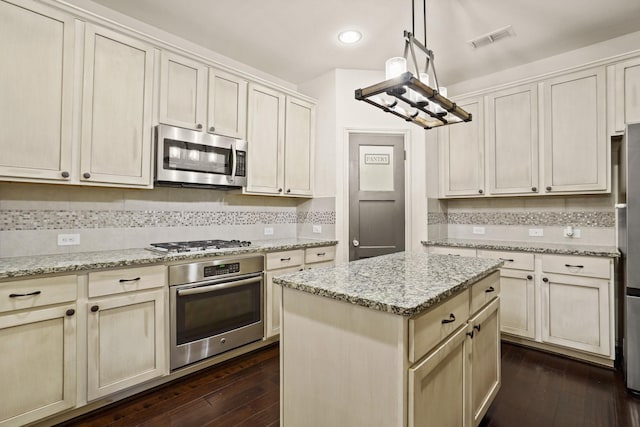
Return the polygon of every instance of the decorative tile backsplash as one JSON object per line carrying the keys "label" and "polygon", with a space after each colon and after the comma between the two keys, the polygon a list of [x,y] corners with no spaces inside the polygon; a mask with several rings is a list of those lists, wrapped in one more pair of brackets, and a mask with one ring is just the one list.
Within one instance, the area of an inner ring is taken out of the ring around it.
{"label": "decorative tile backsplash", "polygon": [[121,228],[174,227],[194,227],[220,225],[293,224],[335,224],[336,218],[335,211],[308,211],[300,212],[291,209],[279,211],[175,211],[153,210],[0,210],[0,231],[42,230]]}
{"label": "decorative tile backsplash", "polygon": [[427,218],[427,225],[434,225],[438,224],[479,225],[530,226],[564,226],[593,227],[615,227],[615,211],[535,211],[523,212],[497,211],[487,212],[480,212],[428,213]]}

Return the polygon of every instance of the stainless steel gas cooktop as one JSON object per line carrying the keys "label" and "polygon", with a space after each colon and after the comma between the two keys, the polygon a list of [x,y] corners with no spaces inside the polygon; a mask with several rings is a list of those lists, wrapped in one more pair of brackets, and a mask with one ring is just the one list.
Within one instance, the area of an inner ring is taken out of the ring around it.
{"label": "stainless steel gas cooktop", "polygon": [[148,250],[162,253],[173,253],[184,252],[201,251],[215,249],[247,247],[251,245],[251,241],[229,240],[197,240],[195,241],[167,242],[161,243],[152,243],[148,249]]}

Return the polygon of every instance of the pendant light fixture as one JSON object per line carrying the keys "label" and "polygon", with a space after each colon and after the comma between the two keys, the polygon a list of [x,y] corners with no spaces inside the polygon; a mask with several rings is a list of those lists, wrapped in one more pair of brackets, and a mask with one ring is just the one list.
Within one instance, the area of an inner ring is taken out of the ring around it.
{"label": "pendant light fixture", "polygon": [[[404,31],[405,48],[403,56],[390,58],[385,64],[385,81],[365,88],[357,89],[355,93],[355,99],[368,103],[408,121],[427,129],[456,123],[472,121],[472,115],[447,98],[446,88],[439,86],[435,68],[433,51],[427,48],[426,31],[426,0],[423,0],[424,21],[423,19],[424,44],[415,38],[415,0],[412,0],[412,32]],[[420,70],[416,56],[416,49],[425,54],[426,58],[424,70]],[[415,75],[407,70],[407,60],[410,52],[411,65],[415,68]],[[429,74],[433,75],[433,86],[429,86]]]}

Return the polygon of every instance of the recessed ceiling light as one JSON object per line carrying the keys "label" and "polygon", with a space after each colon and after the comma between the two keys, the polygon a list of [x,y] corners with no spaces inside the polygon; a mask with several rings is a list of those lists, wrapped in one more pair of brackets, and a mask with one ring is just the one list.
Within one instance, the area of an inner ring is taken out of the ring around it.
{"label": "recessed ceiling light", "polygon": [[338,39],[343,43],[348,44],[353,44],[357,42],[362,38],[362,34],[359,32],[355,30],[345,30],[347,31],[343,31],[338,35]]}

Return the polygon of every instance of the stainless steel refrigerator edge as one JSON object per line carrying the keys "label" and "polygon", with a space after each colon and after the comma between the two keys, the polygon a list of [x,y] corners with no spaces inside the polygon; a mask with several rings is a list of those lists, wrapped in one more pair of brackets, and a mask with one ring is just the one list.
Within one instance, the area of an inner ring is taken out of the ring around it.
{"label": "stainless steel refrigerator edge", "polygon": [[626,186],[627,192],[626,207],[618,207],[618,245],[622,255],[622,277],[624,285],[625,316],[624,351],[624,364],[627,389],[640,393],[640,123],[627,125],[626,140]]}

